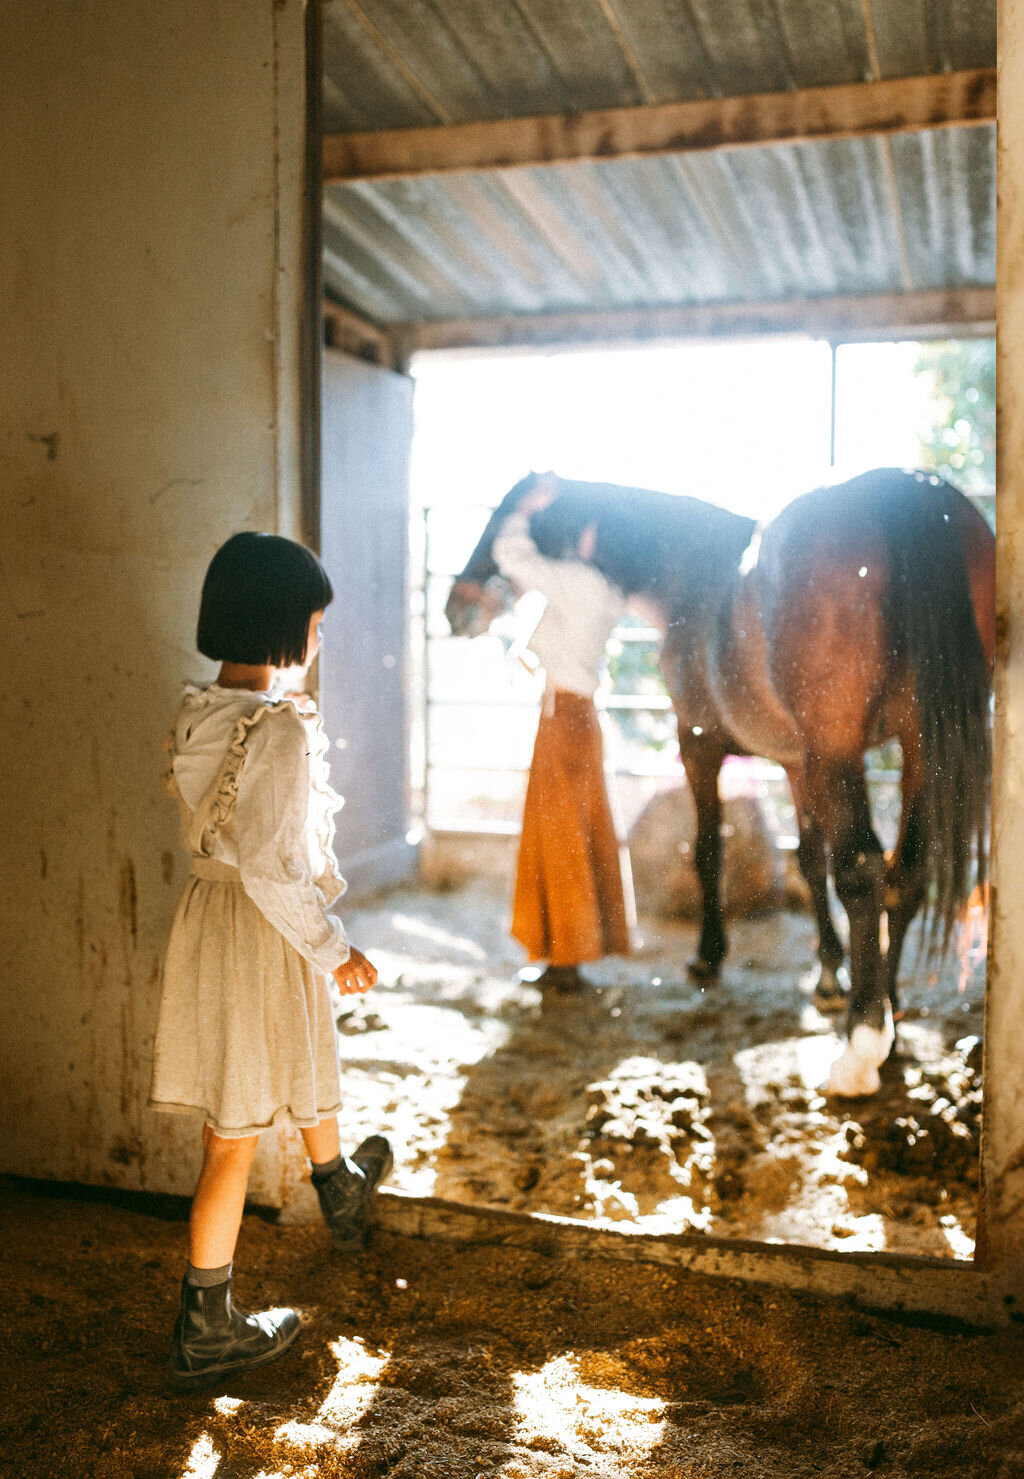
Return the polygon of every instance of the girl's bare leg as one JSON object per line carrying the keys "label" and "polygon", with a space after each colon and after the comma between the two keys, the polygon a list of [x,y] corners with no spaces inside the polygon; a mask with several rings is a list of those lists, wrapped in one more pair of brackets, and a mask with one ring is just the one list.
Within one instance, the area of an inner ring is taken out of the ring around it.
{"label": "girl's bare leg", "polygon": [[203,1132],[203,1164],[193,1201],[190,1223],[190,1266],[182,1283],[180,1310],[171,1342],[170,1383],[176,1391],[192,1391],[223,1380],[226,1376],[274,1360],[290,1346],[300,1332],[300,1322],[296,1310],[280,1307],[252,1315],[233,1306],[231,1270],[251,1164],[259,1137],[224,1138],[205,1125]]}
{"label": "girl's bare leg", "polygon": [[337,1119],[331,1116],[322,1120],[312,1127],[303,1128],[301,1132],[310,1161],[315,1165],[323,1165],[331,1161],[340,1154],[340,1143]]}
{"label": "girl's bare leg", "polygon": [[215,1269],[231,1263],[241,1222],[249,1173],[259,1137],[227,1138],[219,1136],[207,1125],[203,1130],[203,1163],[192,1205],[190,1220],[189,1259],[194,1268]]}

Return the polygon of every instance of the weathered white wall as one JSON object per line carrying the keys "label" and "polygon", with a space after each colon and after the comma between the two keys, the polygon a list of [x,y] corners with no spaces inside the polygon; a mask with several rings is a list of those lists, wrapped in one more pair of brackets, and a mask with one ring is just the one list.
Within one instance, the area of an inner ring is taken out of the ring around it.
{"label": "weathered white wall", "polygon": [[[210,672],[193,653],[194,622],[203,569],[215,547],[236,528],[298,529],[299,256],[304,104],[303,0],[32,0],[0,0],[2,123],[0,277],[0,644],[3,655],[3,850],[0,862],[0,1055],[5,1108],[0,1171],[187,1193],[196,1170],[195,1126],[145,1109],[161,953],[184,872],[171,805],[161,792],[161,747],[182,678]],[[268,1135],[252,1189],[259,1199],[278,1199],[281,1138]]]}
{"label": "weathered white wall", "polygon": [[1024,7],[1019,0],[1002,0],[999,12],[999,241],[997,293],[999,417],[997,579],[999,647],[996,678],[997,719],[993,792],[993,901],[986,1030],[982,1256],[993,1268],[1007,1298],[1024,1318],[1024,515],[1024,207]]}

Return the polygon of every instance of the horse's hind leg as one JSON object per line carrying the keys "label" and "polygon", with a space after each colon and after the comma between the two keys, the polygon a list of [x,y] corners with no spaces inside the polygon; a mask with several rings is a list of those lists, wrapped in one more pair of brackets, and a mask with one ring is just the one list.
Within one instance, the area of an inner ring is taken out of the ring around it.
{"label": "horse's hind leg", "polygon": [[842,1010],[846,1004],[846,997],[840,985],[838,973],[845,956],[844,948],[835,929],[829,905],[825,835],[809,807],[802,774],[798,771],[788,772],[796,810],[799,835],[797,858],[802,873],[808,885],[818,929],[818,978],[815,984],[813,1000],[819,1011],[829,1013]]}
{"label": "horse's hind leg", "polygon": [[888,994],[894,1013],[898,1004],[898,972],[902,950],[907,930],[924,901],[926,890],[926,859],[921,817],[920,791],[923,779],[920,745],[916,731],[907,729],[900,735],[903,747],[901,832],[887,869],[885,905],[887,910],[888,943],[886,970]]}
{"label": "horse's hind leg", "polygon": [[924,850],[919,821],[919,808],[915,800],[905,814],[905,823],[886,876],[886,897],[888,940],[886,975],[888,996],[894,1013],[898,1006],[898,974],[901,954],[907,931],[924,900],[926,891]]}
{"label": "horse's hind leg", "polygon": [[808,796],[830,846],[837,893],[849,920],[851,991],[848,1000],[847,1045],[831,1070],[830,1091],[852,1098],[873,1093],[881,1086],[878,1070],[892,1048],[893,1032],[879,936],[883,903],[885,866],[882,849],[872,826],[862,760],[859,756],[850,759],[830,758],[807,763]]}
{"label": "horse's hind leg", "polygon": [[721,900],[721,806],[717,782],[725,751],[707,737],[691,737],[679,747],[696,808],[697,828],[694,862],[702,893],[702,924],[698,953],[688,966],[689,974],[698,981],[717,978],[727,947]]}

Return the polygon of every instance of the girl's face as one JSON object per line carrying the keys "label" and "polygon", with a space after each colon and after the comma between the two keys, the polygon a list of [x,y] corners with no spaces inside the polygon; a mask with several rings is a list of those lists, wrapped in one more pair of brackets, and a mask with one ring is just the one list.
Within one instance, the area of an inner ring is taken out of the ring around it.
{"label": "girl's face", "polygon": [[324,616],[324,609],[313,612],[309,623],[306,649],[303,661],[303,667],[308,667],[313,661],[319,652],[321,643],[320,625]]}

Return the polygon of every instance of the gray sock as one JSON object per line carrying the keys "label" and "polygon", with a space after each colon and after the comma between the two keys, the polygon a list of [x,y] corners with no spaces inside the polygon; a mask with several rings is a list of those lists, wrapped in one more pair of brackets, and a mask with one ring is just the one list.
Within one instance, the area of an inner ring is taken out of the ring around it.
{"label": "gray sock", "polygon": [[228,1281],[231,1276],[233,1263],[229,1262],[226,1266],[215,1268],[197,1268],[189,1263],[186,1270],[186,1280],[192,1287],[208,1288],[213,1287]]}
{"label": "gray sock", "polygon": [[330,1160],[322,1163],[311,1162],[311,1170],[314,1181],[325,1179],[342,1167],[344,1157],[340,1153]]}

